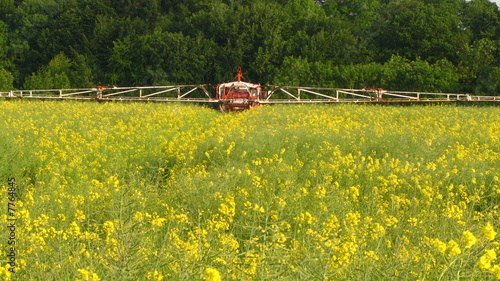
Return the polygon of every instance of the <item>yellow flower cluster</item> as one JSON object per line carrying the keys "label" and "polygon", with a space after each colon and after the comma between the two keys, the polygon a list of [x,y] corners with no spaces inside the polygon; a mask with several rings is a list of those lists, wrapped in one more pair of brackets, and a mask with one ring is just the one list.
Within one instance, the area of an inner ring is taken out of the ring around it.
{"label": "yellow flower cluster", "polygon": [[[0,176],[16,178],[19,188],[16,200],[17,271],[11,275],[7,267],[0,267],[0,278],[26,280],[272,280],[448,280],[460,279],[500,280],[500,243],[498,236],[500,209],[500,124],[498,108],[438,106],[389,107],[344,105],[274,106],[259,108],[235,114],[222,114],[208,108],[175,104],[0,101],[0,159],[9,165],[0,165]],[[0,214],[0,222],[7,224],[8,214]],[[0,204],[7,205],[7,199],[0,196]],[[2,237],[9,235],[4,227]]]}
{"label": "yellow flower cluster", "polygon": [[212,268],[207,268],[205,271],[204,280],[207,281],[220,281],[221,279],[220,274],[216,269]]}
{"label": "yellow flower cluster", "polygon": [[93,272],[89,271],[85,269],[78,269],[79,274],[80,272],[80,278],[82,279],[78,279],[76,280],[91,281],[97,281],[101,280],[97,274]]}
{"label": "yellow flower cluster", "polygon": [[487,222],[485,226],[482,229],[482,233],[487,240],[491,241],[495,239],[497,233],[496,232],[490,222]]}
{"label": "yellow flower cluster", "polygon": [[469,248],[470,248],[476,244],[478,240],[477,239],[472,232],[468,231],[464,231],[463,234],[463,240],[465,245],[464,247],[468,249]]}

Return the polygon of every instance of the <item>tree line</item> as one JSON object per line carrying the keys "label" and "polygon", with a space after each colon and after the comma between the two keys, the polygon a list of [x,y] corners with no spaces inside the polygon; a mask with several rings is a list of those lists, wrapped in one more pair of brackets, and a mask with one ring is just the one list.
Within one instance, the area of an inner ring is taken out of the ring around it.
{"label": "tree line", "polygon": [[142,85],[213,84],[231,80],[238,65],[243,68],[246,80],[263,84],[354,88],[382,88],[396,90],[449,92],[464,92],[485,95],[494,95],[500,93],[500,11],[497,5],[487,0],[205,0],[0,0],[0,90],[92,87],[99,85],[137,86]]}

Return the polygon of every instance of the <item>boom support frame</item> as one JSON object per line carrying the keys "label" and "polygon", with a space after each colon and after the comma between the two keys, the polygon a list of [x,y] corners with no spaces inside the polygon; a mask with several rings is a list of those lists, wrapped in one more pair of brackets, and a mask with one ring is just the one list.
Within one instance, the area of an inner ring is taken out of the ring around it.
{"label": "boom support frame", "polygon": [[[74,89],[49,89],[27,90],[14,90],[6,92],[0,92],[0,97],[7,98],[91,100],[106,101],[140,101],[218,103],[223,111],[232,111],[241,110],[264,104],[322,103],[345,103],[349,102],[364,103],[414,102],[487,101],[500,101],[500,96],[476,96],[468,94],[415,92],[403,91],[389,91],[381,89],[354,89],[307,87],[277,86],[270,85],[265,86],[237,81],[239,82],[220,84],[214,94],[214,87],[205,84],[199,85],[146,86],[142,87],[108,87],[98,86],[94,88]],[[221,92],[223,87],[229,88],[239,84],[252,86],[245,87],[241,86],[240,89],[247,90],[248,94],[237,98],[235,93],[229,98]]]}

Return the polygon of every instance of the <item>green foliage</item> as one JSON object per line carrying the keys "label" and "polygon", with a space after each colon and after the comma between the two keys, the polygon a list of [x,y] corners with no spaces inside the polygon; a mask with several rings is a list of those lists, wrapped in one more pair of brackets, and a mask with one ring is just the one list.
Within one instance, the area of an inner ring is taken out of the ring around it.
{"label": "green foliage", "polygon": [[91,67],[92,63],[88,57],[74,52],[73,56],[75,57],[74,61],[68,58],[65,54],[61,52],[54,57],[47,65],[43,66],[26,78],[23,88],[28,89],[54,89],[61,88],[90,87],[96,86],[93,82],[94,78],[93,70]]}
{"label": "green foliage", "polygon": [[10,72],[3,68],[0,68],[0,91],[5,91],[12,90],[13,88],[14,77],[13,76]]}
{"label": "green foliage", "polygon": [[92,68],[94,64],[93,63],[90,58],[85,55],[82,55],[75,52],[73,61],[71,62],[72,68],[75,71],[70,72],[71,74],[72,85],[76,87],[91,87],[96,86],[95,82],[95,74],[96,70]]}
{"label": "green foliage", "polygon": [[484,73],[478,78],[475,84],[474,93],[480,95],[497,95],[500,91],[500,67],[491,67],[485,69]]}
{"label": "green foliage", "polygon": [[71,69],[72,63],[70,59],[65,56],[62,52],[53,58],[47,65],[42,67],[35,73],[34,73],[27,78],[23,88],[30,89],[44,89],[71,88],[71,84],[69,76],[71,76]]}
{"label": "green foliage", "polygon": [[416,61],[410,61],[399,56],[393,56],[384,66],[384,72],[381,84],[390,89],[398,89],[412,91],[445,92],[453,92],[458,82],[458,77],[452,64],[448,61],[444,59],[439,61],[434,64],[431,64],[418,58]]}
{"label": "green foliage", "polygon": [[[415,0],[409,0],[405,1],[397,1],[390,3],[387,7],[389,11],[388,19],[379,35],[376,38],[377,45],[383,50],[381,53],[385,58],[389,57],[393,54],[398,54],[406,58],[414,60],[420,58],[434,62],[441,59],[455,59],[456,54],[464,44],[464,36],[459,28],[461,20],[458,15],[460,10],[458,6],[445,3],[435,4],[427,4],[421,1]],[[458,3],[458,1],[450,1],[453,2]]]}
{"label": "green foliage", "polygon": [[185,36],[181,33],[162,32],[158,29],[152,34],[148,34],[134,38],[127,37],[122,40],[115,41],[112,55],[110,61],[112,72],[110,81],[115,84],[120,84],[126,81],[130,84],[143,84],[188,83],[200,83],[210,78],[210,73],[207,66],[213,61],[214,49],[212,41],[199,36],[193,38],[189,36]]}
{"label": "green foliage", "polygon": [[[493,41],[487,38],[483,38],[476,41],[472,44],[466,47],[460,55],[461,59],[459,64],[461,76],[462,88],[474,88],[474,93],[479,93],[485,91],[484,85],[479,85],[485,83],[485,77],[488,77],[492,66],[493,68],[497,59],[498,62],[498,50],[500,41]],[[490,94],[495,94],[491,91],[486,91]],[[479,92],[476,90],[481,89]]]}
{"label": "green foliage", "polygon": [[464,13],[463,22],[464,27],[468,29],[474,37],[478,39],[487,38],[494,39],[498,40],[500,36],[500,27],[499,23],[500,19],[500,11],[498,6],[491,2],[487,0],[472,0],[467,2],[466,6],[463,12]]}
{"label": "green foliage", "polygon": [[336,81],[338,81],[338,85],[343,88],[347,88],[356,89],[363,88],[367,89],[385,87],[385,83],[384,81],[386,73],[385,71],[385,66],[380,64],[374,63],[367,64],[362,64],[350,65],[343,67],[337,67],[336,72]]}
{"label": "green foliage", "polygon": [[286,57],[283,62],[283,66],[279,72],[278,72],[277,76],[273,82],[274,84],[281,85],[299,86],[302,85],[312,85],[313,75],[311,69],[311,65],[307,59],[305,58]]}
{"label": "green foliage", "polygon": [[[499,42],[500,38],[500,10],[488,0],[405,1],[371,0],[275,0],[271,1],[221,0],[186,1],[168,0],[141,1],[77,0],[24,1],[0,0],[0,65],[14,76],[14,87],[69,85],[82,88],[97,84],[134,85],[151,85],[181,83],[219,83],[233,78],[236,67],[242,66],[247,80],[263,83],[288,83],[305,86],[377,87],[403,89],[470,92],[496,94],[494,78],[489,71],[500,66]],[[56,74],[45,68],[62,51],[71,62],[71,66]]]}
{"label": "green foliage", "polygon": [[285,58],[283,66],[274,83],[277,84],[285,84],[295,86],[303,85],[336,87],[341,88],[382,88],[415,91],[448,92],[452,92],[456,89],[458,82],[458,76],[453,65],[448,60],[441,60],[433,64],[427,62],[420,59],[411,61],[400,56],[393,56],[387,63],[383,64],[374,63],[362,64],[355,64],[333,67],[329,62],[309,62],[307,58],[301,58],[289,57]]}
{"label": "green foliage", "polygon": [[2,21],[0,21],[0,66],[4,66],[4,62],[7,58],[8,42],[8,34],[7,25]]}
{"label": "green foliage", "polygon": [[0,0],[0,18],[1,20],[3,16],[4,17],[8,14],[12,13],[13,12],[15,8],[14,4],[14,0]]}

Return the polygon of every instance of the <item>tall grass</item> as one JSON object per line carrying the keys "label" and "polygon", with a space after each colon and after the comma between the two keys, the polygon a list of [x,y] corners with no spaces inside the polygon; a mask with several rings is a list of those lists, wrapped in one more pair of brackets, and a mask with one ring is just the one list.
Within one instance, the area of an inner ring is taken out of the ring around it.
{"label": "tall grass", "polygon": [[[18,183],[17,272],[8,276],[8,264],[1,273],[6,278],[29,280],[51,279],[64,280],[217,280],[309,279],[356,280],[492,280],[500,278],[500,263],[493,256],[500,252],[498,240],[500,191],[499,184],[500,121],[498,108],[439,106],[389,107],[348,105],[330,106],[318,105],[262,107],[237,114],[222,114],[206,108],[173,104],[120,103],[36,102],[0,102],[0,176],[5,179],[2,185],[7,191],[7,178],[15,177]],[[0,197],[1,204],[7,205],[7,195]],[[5,225],[7,214],[0,214]]]}

